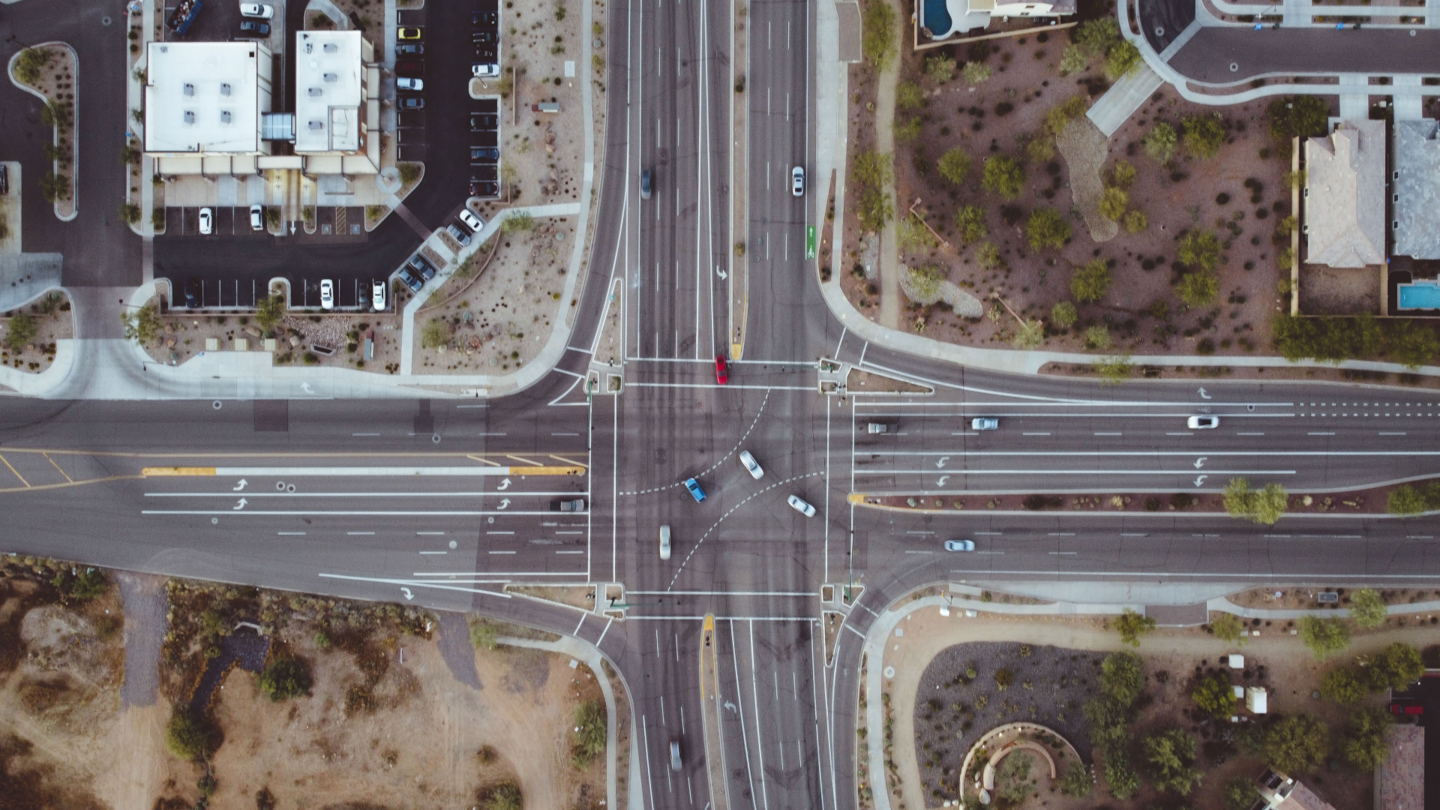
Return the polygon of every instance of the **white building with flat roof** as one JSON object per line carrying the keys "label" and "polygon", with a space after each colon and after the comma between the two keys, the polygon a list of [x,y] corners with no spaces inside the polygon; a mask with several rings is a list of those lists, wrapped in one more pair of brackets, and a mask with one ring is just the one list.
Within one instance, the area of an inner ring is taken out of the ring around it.
{"label": "white building with flat roof", "polygon": [[301,31],[296,34],[294,148],[296,154],[306,156],[306,171],[311,174],[343,174],[378,173],[380,160],[378,139],[369,135],[379,130],[379,68],[374,63],[373,46],[357,31]]}
{"label": "white building with flat roof", "polygon": [[[147,77],[144,93],[144,150],[160,161],[156,170],[163,174],[232,174],[231,157],[243,156],[252,173],[255,156],[270,154],[270,145],[260,137],[260,120],[271,108],[271,52],[260,42],[173,43],[153,42],[147,45]],[[207,161],[215,171],[205,170]]]}
{"label": "white building with flat roof", "polygon": [[272,112],[271,52],[260,42],[149,43],[144,117],[146,154],[156,159],[156,173],[163,175],[246,176],[269,170],[301,171],[308,176],[378,174],[380,165],[380,65],[374,61],[374,47],[357,31],[301,31],[295,35],[295,111]]}

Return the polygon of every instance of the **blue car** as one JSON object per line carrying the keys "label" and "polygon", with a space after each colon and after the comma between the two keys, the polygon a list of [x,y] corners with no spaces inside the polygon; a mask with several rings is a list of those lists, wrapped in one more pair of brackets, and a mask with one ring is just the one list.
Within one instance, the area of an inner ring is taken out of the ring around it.
{"label": "blue car", "polygon": [[423,285],[423,280],[418,277],[411,271],[409,267],[404,267],[399,272],[399,276],[402,282],[414,292],[418,293]]}
{"label": "blue car", "polygon": [[705,501],[706,496],[695,478],[689,478],[684,483],[684,485],[693,497],[697,503]]}

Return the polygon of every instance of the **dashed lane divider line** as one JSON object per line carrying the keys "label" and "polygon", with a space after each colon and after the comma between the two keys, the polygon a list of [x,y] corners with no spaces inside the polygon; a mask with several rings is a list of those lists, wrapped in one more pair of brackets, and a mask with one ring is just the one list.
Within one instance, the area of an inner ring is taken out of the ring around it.
{"label": "dashed lane divider line", "polygon": [[753,493],[734,505],[716,520],[712,525],[699,539],[681,563],[667,588],[667,592],[673,589],[676,581],[690,559],[703,543],[706,538],[717,529],[719,525],[733,513],[751,500],[770,491],[795,481],[817,476],[824,476],[823,472],[819,471],[795,476],[777,482]]}
{"label": "dashed lane divider line", "polygon": [[[768,389],[760,407],[750,426],[727,454],[721,457],[709,468],[701,472],[694,477],[698,479],[715,470],[730,457],[735,455],[758,423],[759,419],[762,415],[770,394]],[[635,496],[649,494],[683,486],[683,481],[663,486],[636,491],[620,492],[620,496]]]}

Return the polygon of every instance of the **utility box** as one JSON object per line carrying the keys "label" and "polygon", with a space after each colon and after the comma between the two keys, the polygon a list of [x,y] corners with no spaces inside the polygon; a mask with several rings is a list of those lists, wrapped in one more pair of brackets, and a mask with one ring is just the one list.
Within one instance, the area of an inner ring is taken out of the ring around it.
{"label": "utility box", "polygon": [[561,105],[557,102],[541,102],[532,105],[532,111],[536,112],[552,114],[559,114],[561,111]]}

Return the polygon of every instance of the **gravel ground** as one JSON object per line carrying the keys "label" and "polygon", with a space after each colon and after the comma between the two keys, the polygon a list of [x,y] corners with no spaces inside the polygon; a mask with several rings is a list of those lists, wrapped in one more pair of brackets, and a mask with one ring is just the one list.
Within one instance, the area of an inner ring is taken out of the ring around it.
{"label": "gravel ground", "polygon": [[[969,746],[985,732],[1008,722],[1023,721],[1041,723],[1067,738],[1083,754],[1088,751],[1088,725],[1082,711],[1083,704],[1094,694],[1104,654],[1049,646],[981,642],[953,645],[938,654],[925,670],[918,689],[914,717],[916,753],[926,796],[933,796],[936,790],[953,799],[957,770]],[[1004,668],[1013,673],[1013,683],[1003,691],[997,685],[995,674]],[[976,677],[968,677],[967,670],[973,668]]]}
{"label": "gravel ground", "polygon": [[167,602],[164,590],[165,578],[129,572],[118,571],[113,573],[118,582],[125,613],[125,673],[121,691],[122,704],[126,706],[149,706],[155,704],[158,688],[158,668],[162,644],[167,628]]}
{"label": "gravel ground", "polygon": [[483,688],[475,663],[475,650],[471,642],[469,630],[464,615],[452,612],[439,612],[439,627],[438,648],[447,667],[457,681],[479,691]]}

